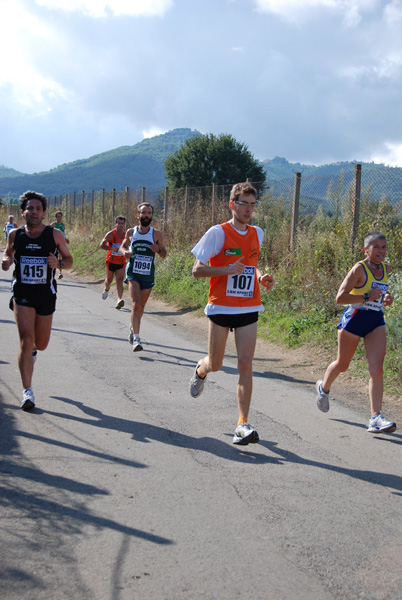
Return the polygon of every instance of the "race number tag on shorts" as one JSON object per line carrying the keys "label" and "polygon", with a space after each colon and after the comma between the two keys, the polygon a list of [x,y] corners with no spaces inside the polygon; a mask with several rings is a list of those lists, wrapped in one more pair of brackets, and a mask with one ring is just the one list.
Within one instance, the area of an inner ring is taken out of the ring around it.
{"label": "race number tag on shorts", "polygon": [[381,289],[382,293],[382,295],[378,300],[374,301],[368,301],[364,302],[364,308],[367,309],[378,311],[382,310],[383,299],[385,294],[387,293],[388,287],[388,283],[373,282],[371,286],[371,290],[377,287]]}
{"label": "race number tag on shorts", "polygon": [[150,275],[151,271],[152,263],[153,258],[150,256],[136,255],[134,257],[132,273],[136,274],[143,275]]}
{"label": "race number tag on shorts", "polygon": [[20,256],[21,279],[21,283],[26,284],[46,284],[47,280],[47,257],[30,257]]}
{"label": "race number tag on shorts", "polygon": [[251,298],[253,295],[254,289],[255,271],[255,267],[251,266],[246,266],[242,274],[228,275],[227,284],[226,295],[231,296],[247,298]]}
{"label": "race number tag on shorts", "polygon": [[122,256],[122,255],[119,249],[120,249],[121,244],[117,243],[113,243],[112,246],[112,255],[115,256]]}

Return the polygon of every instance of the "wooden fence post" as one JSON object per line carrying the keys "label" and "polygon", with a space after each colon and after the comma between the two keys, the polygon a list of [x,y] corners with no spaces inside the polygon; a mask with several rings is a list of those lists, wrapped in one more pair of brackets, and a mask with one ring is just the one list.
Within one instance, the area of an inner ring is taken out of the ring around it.
{"label": "wooden fence post", "polygon": [[141,203],[144,203],[146,200],[146,187],[142,187],[142,198]]}
{"label": "wooden fence post", "polygon": [[103,225],[105,214],[105,189],[102,189],[101,194],[101,207],[102,219],[102,223]]}
{"label": "wooden fence post", "polygon": [[91,224],[92,224],[94,212],[94,195],[95,193],[93,189],[91,192]]}
{"label": "wooden fence post", "polygon": [[212,185],[212,194],[211,213],[211,223],[213,224],[215,223],[215,219],[216,201],[216,185],[214,182]]}
{"label": "wooden fence post", "polygon": [[76,206],[76,193],[74,190],[73,195],[73,208],[74,216],[75,218]]}
{"label": "wooden fence post", "polygon": [[115,221],[116,203],[116,190],[117,189],[113,188],[112,203],[112,223],[113,225]]}
{"label": "wooden fence post", "polygon": [[128,186],[126,186],[125,191],[125,213],[124,215],[127,221],[129,209],[130,190]]}
{"label": "wooden fence post", "polygon": [[85,196],[85,192],[86,191],[82,190],[81,205],[82,225],[83,223],[84,225],[84,212]]}
{"label": "wooden fence post", "polygon": [[293,195],[292,215],[291,230],[291,238],[290,243],[291,251],[294,252],[296,247],[297,233],[299,213],[300,194],[301,180],[301,173],[295,173],[295,179]]}
{"label": "wooden fence post", "polygon": [[351,240],[351,248],[353,252],[359,226],[360,199],[361,197],[361,164],[355,164],[354,169],[353,189],[352,208]]}
{"label": "wooden fence post", "polygon": [[188,185],[186,185],[185,188],[184,206],[184,223],[187,223],[187,213],[188,195]]}
{"label": "wooden fence post", "polygon": [[168,218],[169,198],[169,188],[165,186],[164,191],[164,233],[167,233],[168,227]]}

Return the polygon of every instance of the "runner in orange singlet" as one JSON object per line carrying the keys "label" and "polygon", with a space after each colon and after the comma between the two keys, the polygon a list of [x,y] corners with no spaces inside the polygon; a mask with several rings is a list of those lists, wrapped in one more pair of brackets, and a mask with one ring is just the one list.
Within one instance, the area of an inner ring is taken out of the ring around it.
{"label": "runner in orange singlet", "polygon": [[108,251],[105,262],[106,270],[105,285],[102,295],[102,299],[106,300],[114,275],[116,279],[117,295],[117,302],[115,308],[120,310],[124,305],[123,294],[126,258],[120,253],[120,247],[125,237],[125,224],[126,220],[124,216],[119,216],[115,218],[116,227],[105,235],[98,248]]}
{"label": "runner in orange singlet", "polygon": [[211,227],[192,250],[196,258],[193,268],[193,276],[198,277],[210,277],[210,285],[208,303],[204,312],[209,318],[209,334],[208,355],[199,361],[190,382],[190,395],[195,398],[201,395],[208,372],[218,371],[222,366],[228,333],[234,329],[237,352],[239,379],[237,389],[237,396],[239,417],[233,440],[234,444],[245,445],[259,442],[258,432],[247,422],[252,392],[252,364],[256,342],[258,313],[264,310],[260,296],[259,284],[270,291],[274,285],[274,278],[269,274],[261,274],[257,264],[260,248],[264,234],[261,228],[248,225],[256,204],[257,190],[249,183],[235,184],[231,190],[229,206],[232,212],[232,218],[229,222]]}

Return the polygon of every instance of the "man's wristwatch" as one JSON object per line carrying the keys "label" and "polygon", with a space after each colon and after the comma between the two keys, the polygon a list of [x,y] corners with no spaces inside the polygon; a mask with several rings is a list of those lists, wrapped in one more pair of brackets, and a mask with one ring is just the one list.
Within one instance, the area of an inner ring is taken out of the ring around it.
{"label": "man's wristwatch", "polygon": [[64,267],[64,263],[62,259],[59,259],[59,269],[62,269]]}
{"label": "man's wristwatch", "polygon": [[369,293],[364,293],[363,295],[364,299],[364,303],[365,302],[369,301]]}

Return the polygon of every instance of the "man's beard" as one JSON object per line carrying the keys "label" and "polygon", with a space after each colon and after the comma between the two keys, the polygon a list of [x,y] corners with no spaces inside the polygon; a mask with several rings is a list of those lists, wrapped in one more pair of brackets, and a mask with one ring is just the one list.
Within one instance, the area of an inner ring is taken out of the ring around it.
{"label": "man's beard", "polygon": [[151,221],[152,223],[152,218],[148,217],[141,217],[140,220],[140,224],[145,227],[150,225]]}

